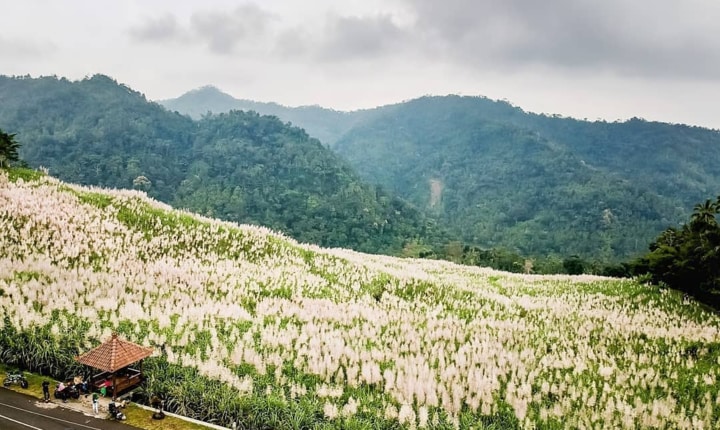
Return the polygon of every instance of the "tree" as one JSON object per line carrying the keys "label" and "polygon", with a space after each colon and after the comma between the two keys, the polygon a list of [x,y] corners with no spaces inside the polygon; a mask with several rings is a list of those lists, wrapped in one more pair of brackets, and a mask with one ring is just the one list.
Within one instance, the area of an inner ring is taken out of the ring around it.
{"label": "tree", "polygon": [[9,167],[11,163],[19,161],[18,150],[20,145],[15,139],[15,134],[9,134],[0,129],[0,167]]}
{"label": "tree", "polygon": [[586,263],[583,259],[576,255],[573,255],[563,260],[563,267],[566,273],[572,275],[579,275],[584,273],[585,269]]}
{"label": "tree", "polygon": [[136,177],[133,181],[133,186],[134,188],[146,191],[149,189],[152,183],[146,176],[142,175]]}
{"label": "tree", "polygon": [[720,229],[716,217],[719,209],[717,203],[707,199],[704,203],[696,205],[689,223],[684,225],[681,229],[667,228],[649,247],[650,252],[637,262],[637,269],[647,271],[655,282],[662,282],[673,288],[684,292],[709,305],[720,308]]}
{"label": "tree", "polygon": [[690,220],[694,223],[700,223],[706,226],[717,226],[717,221],[715,216],[718,212],[719,208],[717,204],[708,199],[703,204],[699,204],[695,205],[693,213]]}

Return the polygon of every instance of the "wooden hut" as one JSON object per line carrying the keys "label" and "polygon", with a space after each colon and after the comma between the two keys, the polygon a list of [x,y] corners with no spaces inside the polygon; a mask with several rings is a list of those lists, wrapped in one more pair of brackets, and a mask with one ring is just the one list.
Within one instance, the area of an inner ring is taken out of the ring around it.
{"label": "wooden hut", "polygon": [[[90,378],[90,386],[99,391],[105,385],[114,398],[120,393],[139,384],[143,381],[142,368],[142,360],[153,353],[153,349],[144,347],[131,342],[119,339],[117,333],[113,333],[111,338],[99,346],[77,357],[76,360],[83,364],[102,371]],[[138,362],[136,368],[130,367]]]}

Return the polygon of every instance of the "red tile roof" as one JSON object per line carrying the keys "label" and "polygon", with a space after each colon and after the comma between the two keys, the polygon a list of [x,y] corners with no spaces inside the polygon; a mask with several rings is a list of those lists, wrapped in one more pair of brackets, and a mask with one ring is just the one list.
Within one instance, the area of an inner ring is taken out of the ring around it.
{"label": "red tile roof", "polygon": [[119,339],[115,332],[110,339],[99,346],[77,357],[76,360],[81,363],[97,369],[110,372],[114,372],[149,356],[153,353],[153,349],[140,346],[134,343]]}

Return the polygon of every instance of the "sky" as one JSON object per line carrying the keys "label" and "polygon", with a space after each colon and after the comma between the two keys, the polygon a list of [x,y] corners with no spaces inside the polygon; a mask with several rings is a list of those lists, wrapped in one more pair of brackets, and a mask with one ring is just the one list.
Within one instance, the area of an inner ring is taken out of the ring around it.
{"label": "sky", "polygon": [[340,110],[368,108],[429,95],[478,95],[505,100],[527,111],[609,121],[637,118],[720,128],[720,0],[262,0],[235,1],[147,0],[0,0],[3,22],[0,32],[0,75],[55,75],[74,80],[102,72],[155,100],[173,98],[200,86],[213,85],[235,97],[290,105],[319,105]]}

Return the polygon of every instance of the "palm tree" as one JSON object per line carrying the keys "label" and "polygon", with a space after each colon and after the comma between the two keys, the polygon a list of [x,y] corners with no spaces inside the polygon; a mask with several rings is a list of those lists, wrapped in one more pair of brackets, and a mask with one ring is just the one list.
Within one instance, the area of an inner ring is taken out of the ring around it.
{"label": "palm tree", "polygon": [[715,216],[718,212],[719,208],[717,204],[709,199],[707,199],[704,203],[695,205],[693,213],[691,217],[691,223],[700,223],[707,226],[717,226],[717,221]]}
{"label": "palm tree", "polygon": [[0,167],[8,167],[10,163],[15,162],[19,160],[18,151],[20,144],[15,141],[15,134],[9,134],[0,129]]}

